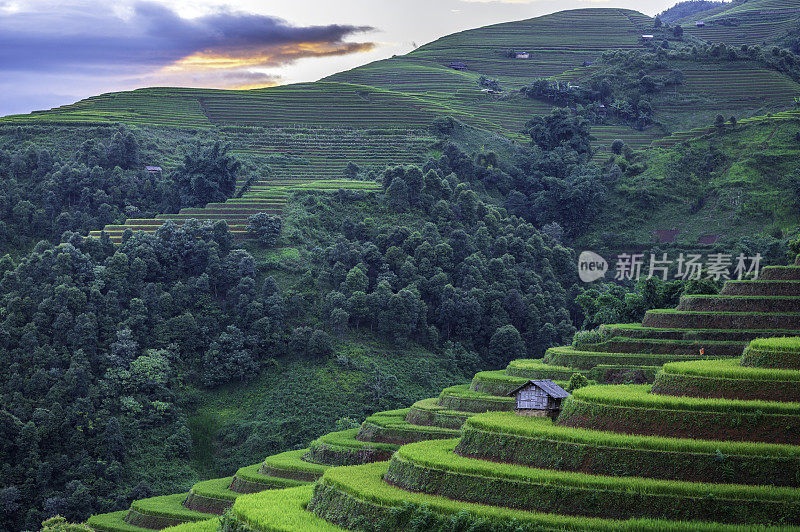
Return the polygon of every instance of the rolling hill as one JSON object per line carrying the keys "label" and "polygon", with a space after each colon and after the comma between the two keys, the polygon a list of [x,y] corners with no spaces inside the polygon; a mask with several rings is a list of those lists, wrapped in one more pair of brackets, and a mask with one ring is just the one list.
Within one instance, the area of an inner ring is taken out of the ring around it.
{"label": "rolling hill", "polygon": [[[449,116],[491,134],[525,142],[522,130],[530,117],[548,113],[554,104],[524,96],[517,90],[539,78],[552,78],[574,85],[587,84],[603,62],[602,53],[611,50],[656,50],[640,37],[648,32],[676,47],[679,43],[664,29],[653,29],[653,19],[632,10],[598,8],[567,11],[521,21],[499,24],[448,35],[406,54],[339,73],[320,81],[262,89],[234,91],[203,89],[155,88],[105,94],[46,111],[0,118],[1,125],[91,126],[100,124],[123,123],[145,128],[153,126],[215,132],[232,143],[234,152],[260,155],[266,168],[257,182],[240,185],[238,197],[223,203],[147,219],[137,218],[106,228],[111,240],[119,242],[125,229],[152,231],[168,218],[180,223],[184,219],[226,220],[236,234],[244,236],[246,215],[262,210],[276,213],[297,186],[324,189],[369,186],[344,180],[343,170],[350,161],[365,169],[394,164],[420,163],[430,156],[434,141],[428,129],[436,118]],[[694,57],[664,51],[664,69],[681,71],[683,83],[652,96],[654,124],[639,130],[608,116],[591,128],[599,154],[607,153],[612,140],[620,139],[636,150],[646,147],[656,140],[712,122],[717,115],[741,119],[789,110],[800,93],[800,83],[752,58],[727,59]],[[686,22],[687,43],[697,45],[707,41],[756,45],[798,26],[796,9],[787,2],[762,0],[733,5],[708,17],[703,29]],[[503,92],[488,93],[477,83],[481,77],[497,79]],[[510,51],[528,53],[526,60],[511,57]],[[169,168],[171,160],[150,162]]]}

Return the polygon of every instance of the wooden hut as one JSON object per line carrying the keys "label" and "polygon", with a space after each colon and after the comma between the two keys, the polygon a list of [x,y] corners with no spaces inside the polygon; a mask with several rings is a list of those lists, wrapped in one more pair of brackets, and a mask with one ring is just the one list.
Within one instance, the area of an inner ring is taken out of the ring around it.
{"label": "wooden hut", "polygon": [[450,68],[456,70],[464,71],[468,69],[466,63],[462,62],[451,62],[449,65]]}
{"label": "wooden hut", "polygon": [[145,170],[150,173],[161,173],[163,169],[159,166],[145,166]]}
{"label": "wooden hut", "polygon": [[522,52],[518,51],[516,52],[515,53],[515,58],[518,59],[529,59],[530,57],[530,53],[528,52]]}
{"label": "wooden hut", "polygon": [[516,396],[516,414],[521,415],[540,417],[550,417],[555,419],[561,411],[562,400],[570,395],[567,391],[562,388],[549,379],[543,380],[530,380],[526,383],[512,391],[507,396]]}
{"label": "wooden hut", "polygon": [[705,22],[703,21],[697,21],[696,23],[696,27],[700,28],[701,27],[705,27]]}

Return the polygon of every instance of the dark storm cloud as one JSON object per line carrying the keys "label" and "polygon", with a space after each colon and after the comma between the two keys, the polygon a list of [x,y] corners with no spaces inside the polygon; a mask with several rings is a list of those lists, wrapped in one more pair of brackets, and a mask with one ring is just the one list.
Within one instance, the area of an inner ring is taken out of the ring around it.
{"label": "dark storm cloud", "polygon": [[344,38],[373,29],[367,26],[333,25],[297,27],[277,17],[221,11],[194,19],[183,18],[167,7],[155,3],[141,2],[133,5],[133,14],[124,18],[101,6],[64,8],[53,11],[0,13],[0,71],[68,71],[100,74],[110,71],[128,75],[164,67],[193,54],[249,59],[250,63],[274,66],[300,58],[324,55],[340,55],[371,49],[373,43],[346,43]]}

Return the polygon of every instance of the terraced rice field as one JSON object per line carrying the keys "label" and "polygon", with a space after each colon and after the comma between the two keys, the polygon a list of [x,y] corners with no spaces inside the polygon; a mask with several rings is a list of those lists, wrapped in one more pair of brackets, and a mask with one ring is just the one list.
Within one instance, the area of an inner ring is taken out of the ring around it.
{"label": "terraced rice field", "polygon": [[638,47],[642,30],[652,26],[652,19],[638,12],[620,9],[578,9],[564,11],[527,20],[493,25],[450,35],[423,46],[411,53],[412,57],[435,59],[439,61],[457,61],[464,57],[475,58],[495,58],[497,50],[516,49],[535,52],[549,50],[560,52],[568,51],[575,52],[600,51],[612,48],[621,49]]}
{"label": "terraced rice field", "polygon": [[248,218],[259,213],[280,215],[292,193],[302,190],[334,191],[342,189],[373,191],[380,189],[378,184],[373,182],[346,180],[319,180],[298,179],[285,182],[266,183],[254,187],[241,197],[230,199],[223,203],[210,203],[202,208],[184,208],[176,214],[163,214],[151,219],[129,219],[122,225],[109,225],[101,230],[91,231],[89,236],[100,238],[105,234],[114,243],[121,243],[126,231],[141,231],[147,233],[153,233],[166,223],[170,222],[181,225],[191,220],[212,224],[219,221],[224,221],[235,238],[247,238]]}
{"label": "terraced rice field", "polygon": [[89,236],[99,237],[104,232],[117,244],[126,230],[152,232],[169,220],[179,225],[193,219],[203,222],[225,221],[233,234],[240,239],[246,237],[247,218],[260,212],[280,215],[293,193],[304,190],[335,191],[340,189],[374,191],[380,188],[374,181],[361,181],[344,178],[344,171],[350,162],[358,165],[361,171],[381,172],[388,166],[424,163],[434,139],[428,132],[399,129],[384,129],[376,130],[304,128],[300,129],[274,128],[224,128],[223,133],[232,146],[232,153],[257,157],[271,169],[264,177],[248,184],[242,178],[237,185],[237,196],[222,203],[210,203],[202,208],[186,208],[175,214],[161,214],[152,219],[129,219],[123,224],[106,226],[103,231],[92,231]]}
{"label": "terraced rice field", "polygon": [[[409,408],[377,413],[367,418],[360,428],[327,434],[312,442],[307,450],[291,451],[268,457],[260,464],[243,467],[232,477],[199,482],[188,493],[135,501],[129,510],[91,517],[88,524],[96,530],[138,532],[184,523],[169,532],[209,532],[218,528],[217,517],[230,508],[229,518],[256,531],[286,530],[335,531],[360,529],[365,519],[380,529],[397,530],[408,528],[406,502],[428,507],[428,527],[443,526],[467,512],[497,525],[501,523],[569,530],[754,530],[776,519],[786,526],[800,526],[800,480],[795,473],[800,462],[800,402],[800,338],[749,340],[800,333],[800,322],[789,328],[758,328],[770,322],[769,316],[790,315],[789,326],[800,313],[800,267],[771,267],[764,270],[761,280],[747,283],[729,282],[720,296],[687,296],[672,313],[692,318],[684,327],[633,325],[606,326],[608,339],[587,349],[552,348],[542,360],[515,360],[505,370],[479,372],[470,385],[447,387],[438,397],[419,401]],[[577,370],[600,380],[616,382],[645,377],[656,384],[586,387],[574,391],[557,420],[515,415],[516,399],[508,393],[532,379],[552,379],[563,387]],[[697,319],[698,310],[722,309],[715,317]],[[704,359],[698,347],[728,358]],[[711,328],[730,315],[737,314],[723,327]],[[666,312],[648,314],[650,322]],[[632,356],[644,364],[629,365]]]}
{"label": "terraced rice field", "polygon": [[354,129],[305,129],[300,130],[265,128],[256,131],[230,132],[226,135],[233,147],[232,152],[236,154],[259,156],[271,170],[269,176],[253,185],[250,190],[279,182],[289,183],[298,180],[338,180],[344,177],[343,171],[349,163],[357,164],[361,170],[383,171],[384,167],[402,164],[424,163],[429,148],[437,140],[427,132],[398,129],[364,130]]}
{"label": "terraced rice field", "polygon": [[[517,22],[498,24],[450,35],[423,46],[406,55],[372,63],[328,77],[323,81],[252,90],[227,91],[207,89],[155,88],[102,95],[45,112],[1,118],[2,122],[48,121],[74,123],[103,123],[124,122],[142,125],[155,124],[186,128],[242,128],[257,127],[280,132],[289,128],[330,130],[341,127],[349,131],[384,128],[417,131],[425,130],[436,117],[451,116],[473,125],[524,142],[520,131],[532,116],[549,112],[551,105],[522,97],[516,90],[537,78],[552,76],[577,80],[593,71],[582,63],[595,60],[606,49],[635,49],[641,46],[640,36],[652,27],[652,19],[634,11],[615,9],[577,9]],[[721,72],[691,64],[679,65],[687,79],[678,94],[696,100],[690,105],[661,97],[656,103],[656,115],[668,119],[702,111],[707,116],[737,114],[738,118],[790,107],[800,86],[774,72],[734,63]],[[361,154],[342,153],[332,148],[328,132],[320,140],[303,143],[288,136],[276,142],[255,139],[236,147],[239,152],[268,156],[289,154],[309,161],[270,161],[276,179],[338,179],[348,157],[375,167],[396,158],[392,142],[378,149],[371,142],[371,163]],[[756,2],[758,9],[747,3],[737,7],[735,15],[742,18],[740,26],[707,25],[707,30],[740,33],[752,42],[758,25],[775,32],[786,21],[761,13],[764,9],[788,9],[779,2]],[[634,147],[646,147],[658,134],[654,131],[640,132],[624,127],[598,126],[593,129],[601,152],[617,137]],[[483,93],[476,81],[482,75],[499,79],[505,90],[500,96]],[[503,53],[510,49],[530,52],[530,59],[509,59]],[[466,72],[448,68],[455,61],[467,63]],[[753,105],[752,87],[758,87],[760,98]],[[349,142],[354,134],[346,133],[341,143]],[[327,154],[329,162],[316,154]],[[687,31],[702,30],[687,26]]]}
{"label": "terraced rice field", "polygon": [[794,0],[752,0],[734,6],[717,16],[722,17],[737,14],[751,13],[778,12],[784,13],[789,12],[800,12],[800,8]]}
{"label": "terraced rice field", "polygon": [[694,69],[688,66],[681,68],[684,75],[684,82],[678,93],[689,93],[704,96],[713,96],[716,104],[733,109],[745,106],[752,106],[754,101],[761,105],[782,105],[787,107],[793,104],[794,98],[800,94],[800,84],[796,83],[777,72],[746,65],[733,68],[734,64],[724,70],[704,70]]}
{"label": "terraced rice field", "polygon": [[[634,49],[640,47],[640,37],[652,24],[652,19],[637,12],[617,9],[581,9],[561,12],[532,19],[488,26],[447,36],[420,47],[405,56],[376,62],[331,76],[325,80],[361,84],[432,96],[436,93],[460,94],[480,91],[475,82],[480,75],[498,79],[507,90],[514,91],[538,78],[556,76],[566,71],[581,67],[584,61],[592,61],[605,49]],[[514,59],[503,56],[506,50],[528,51],[530,59]],[[448,67],[453,62],[465,62],[467,71],[457,71]]]}
{"label": "terraced rice field", "polygon": [[17,115],[2,117],[3,122],[44,122],[97,123],[122,122],[140,125],[163,125],[176,127],[207,128],[213,126],[202,109],[197,98],[198,94],[209,92],[228,92],[200,89],[165,88],[148,88],[125,92],[109,93],[93,97],[47,111],[35,112],[28,115]]}
{"label": "terraced rice field", "polygon": [[597,151],[597,157],[610,153],[610,146],[613,141],[617,139],[622,140],[632,148],[636,150],[647,148],[655,140],[661,137],[660,131],[654,129],[648,129],[643,131],[639,131],[626,126],[612,125],[595,125],[591,127],[591,133],[595,138],[593,144]]}
{"label": "terraced rice field", "polygon": [[[88,520],[88,525],[98,531],[117,532],[144,532],[187,523],[175,530],[198,531],[216,530],[216,517],[234,506],[234,515],[243,507],[252,512],[248,501],[286,501],[285,497],[318,480],[330,467],[363,464],[386,460],[403,444],[428,440],[457,437],[462,423],[478,411],[507,410],[513,399],[469,390],[464,386],[447,389],[440,397],[420,401],[410,408],[377,413],[367,418],[360,428],[327,434],[312,442],[308,449],[289,451],[268,457],[261,463],[240,468],[232,477],[197,482],[188,493],[154,497],[134,502],[129,510],[94,516]],[[526,381],[520,377],[508,377],[499,392],[504,394],[506,385]],[[472,386],[485,381],[493,382],[504,377],[482,377],[479,373]],[[301,522],[320,522],[309,513]],[[565,368],[559,375],[568,377],[572,372]],[[474,409],[477,400],[483,402],[483,407]],[[286,495],[276,493],[286,490]]]}
{"label": "terraced rice field", "polygon": [[[767,43],[771,40],[782,35],[800,20],[800,7],[793,0],[750,0],[731,6],[722,6],[687,17],[678,21],[684,28],[687,35],[716,43],[722,42],[732,45],[747,44],[751,45]],[[695,23],[699,21],[705,22],[705,26],[697,27]]]}
{"label": "terraced rice field", "polygon": [[737,46],[746,44],[750,45],[764,43],[782,35],[797,24],[798,18],[795,14],[799,12],[793,12],[792,16],[781,16],[777,21],[774,14],[762,14],[739,17],[740,21],[736,26],[723,25],[718,22],[708,21],[704,27],[698,27],[691,25],[685,26],[685,34],[697,38],[714,43],[722,43]]}

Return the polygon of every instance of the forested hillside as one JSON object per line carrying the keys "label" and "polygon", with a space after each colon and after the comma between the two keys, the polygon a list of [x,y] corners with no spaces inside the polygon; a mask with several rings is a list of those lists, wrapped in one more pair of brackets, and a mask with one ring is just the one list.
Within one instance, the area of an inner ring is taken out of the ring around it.
{"label": "forested hillside", "polygon": [[[509,408],[506,387],[524,376],[584,380],[652,382],[660,365],[674,355],[696,357],[696,336],[639,325],[651,309],[710,302],[722,284],[713,280],[582,284],[575,265],[579,251],[745,253],[777,266],[796,253],[800,198],[800,58],[797,54],[798,9],[778,0],[683,2],[657,19],[626,9],[581,9],[460,32],[397,56],[309,83],[253,90],[154,88],[105,94],[47,111],[0,118],[0,363],[0,529],[38,530],[43,520],[57,514],[77,523],[96,513],[123,511],[142,498],[157,506],[140,512],[167,526],[166,500],[188,521],[208,517],[207,512],[187,510],[177,495],[198,484],[232,504],[231,475],[260,485],[266,480],[245,466],[287,450],[296,454],[268,467],[318,478],[329,464],[299,459],[315,437],[317,453],[394,451],[401,441],[381,441],[380,430],[421,431],[455,438],[462,423],[486,404]],[[374,416],[356,439],[360,421],[379,410],[401,409],[455,384],[436,405],[415,403],[418,427],[444,423],[426,430],[407,427],[406,412]],[[315,498],[318,516],[359,528],[326,506],[347,482],[332,473]],[[725,332],[698,328],[704,340],[738,344],[779,328],[771,322],[731,341]],[[512,360],[546,356],[551,365],[528,361],[516,376]],[[110,530],[143,531],[116,514]],[[434,519],[425,509],[413,508],[407,522]],[[437,461],[452,448],[419,447]],[[654,232],[674,231],[674,241],[654,242]],[[375,466],[369,470],[370,490],[379,485]],[[291,504],[309,503],[308,489]],[[317,517],[313,526],[339,529]],[[621,327],[581,332],[614,322]]]}

